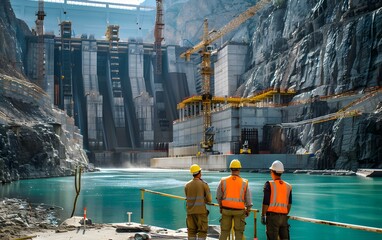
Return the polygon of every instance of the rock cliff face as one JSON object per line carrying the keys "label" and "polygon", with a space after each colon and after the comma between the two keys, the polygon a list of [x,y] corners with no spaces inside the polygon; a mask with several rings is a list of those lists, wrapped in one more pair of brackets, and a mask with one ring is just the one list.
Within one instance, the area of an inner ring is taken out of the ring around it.
{"label": "rock cliff face", "polygon": [[[362,94],[371,89],[378,89],[382,83],[382,2],[378,0],[277,0],[274,5],[270,4],[228,36],[224,36],[224,40],[230,39],[246,41],[249,37],[250,50],[246,73],[242,77],[242,85],[238,88],[237,95],[248,97],[266,89],[294,90],[297,94],[291,102],[302,101],[310,102],[298,108],[285,109],[289,122],[297,123],[291,127],[280,129],[274,132],[276,139],[284,139],[283,150],[290,153],[308,153],[316,155],[319,168],[355,169],[361,167],[382,167],[382,122],[380,92],[374,98],[365,100],[369,104],[368,109],[360,108],[361,116],[350,118],[340,118],[317,124],[307,123],[301,121],[337,112],[348,104],[340,102],[333,106],[324,101],[310,101],[310,99],[349,93],[355,95]],[[214,1],[194,0],[182,4],[170,2],[166,9],[166,36],[176,40],[189,39],[196,43],[202,34],[202,27],[196,28],[190,26],[201,26],[202,20],[207,17],[211,26],[219,28],[254,3],[247,1],[228,1],[224,0]],[[170,21],[177,18],[175,22]]]}
{"label": "rock cliff face", "polygon": [[251,43],[252,48],[249,75],[245,83],[253,87],[244,90],[244,95],[249,95],[262,88],[277,87],[291,89],[301,92],[308,92],[317,89],[319,95],[330,95],[352,90],[380,86],[382,82],[381,56],[379,53],[382,47],[381,39],[382,35],[382,3],[378,1],[322,1],[287,1],[279,7],[268,7],[257,19]]}
{"label": "rock cliff face", "polygon": [[26,24],[22,21],[18,20],[15,16],[10,4],[11,3],[7,0],[0,2],[0,69],[0,73],[5,74],[11,76],[15,76],[19,78],[24,78],[22,71],[23,67],[23,55],[25,51],[26,47],[25,36],[29,35],[31,34]]}
{"label": "rock cliff face", "polygon": [[[52,109],[50,99],[41,91],[27,80],[23,73],[23,58],[25,50],[25,36],[31,34],[25,24],[15,18],[9,0],[0,2],[0,128],[0,182],[7,182],[20,179],[70,175],[77,164],[87,166],[87,158],[82,148],[82,139],[70,118],[58,110]],[[35,93],[34,97],[29,97]]]}
{"label": "rock cliff face", "polygon": [[[201,0],[197,0],[179,1],[176,0],[172,1],[163,1],[165,8],[164,18],[165,20],[165,31],[164,35],[166,44],[182,44],[186,46],[190,46],[199,42],[203,34],[203,22],[206,17],[208,20],[209,30],[218,29],[225,25],[230,20],[246,10],[246,9],[254,4],[253,1],[247,0],[213,0],[209,1]],[[242,24],[241,28],[236,29],[224,36],[222,40],[225,41],[232,38],[236,40],[249,42],[249,32],[247,28],[247,24]]]}
{"label": "rock cliff face", "polygon": [[[380,87],[382,83],[382,7],[382,1],[328,1],[324,0],[316,1],[285,1],[277,7],[270,7],[264,10],[262,14],[258,15],[254,25],[251,46],[251,61],[248,70],[243,79],[242,96],[247,96],[268,88],[294,90],[298,93],[294,100],[307,100],[314,97],[331,96],[350,92],[354,95],[372,89]],[[362,167],[381,167],[382,160],[381,109],[381,98],[377,96],[376,101],[365,100],[371,109],[367,110],[359,108],[363,113],[360,117],[339,119],[319,124],[302,123],[295,127],[284,129],[286,148],[296,152],[302,149],[317,156],[318,164],[320,168],[354,169]],[[307,104],[290,121],[295,122],[339,111],[344,105],[333,107],[326,106],[322,104]],[[296,146],[296,139],[300,144]]]}

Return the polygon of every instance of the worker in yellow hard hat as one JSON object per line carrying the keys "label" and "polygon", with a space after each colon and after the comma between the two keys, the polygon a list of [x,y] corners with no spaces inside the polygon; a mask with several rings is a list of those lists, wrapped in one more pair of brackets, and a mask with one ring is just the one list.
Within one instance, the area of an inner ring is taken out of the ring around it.
{"label": "worker in yellow hard hat", "polygon": [[261,223],[266,226],[266,230],[267,240],[276,240],[278,239],[289,240],[290,238],[289,232],[288,215],[290,211],[292,202],[292,185],[281,179],[281,176],[284,171],[284,166],[282,162],[277,160],[272,163],[270,169],[269,167],[272,180],[266,182],[263,189],[264,194],[263,199],[261,219]]}
{"label": "worker in yellow hard hat", "polygon": [[190,165],[190,172],[193,176],[193,179],[186,183],[185,188],[186,203],[187,215],[186,221],[188,232],[188,239],[206,239],[207,235],[208,227],[208,211],[206,207],[206,203],[212,203],[212,197],[209,186],[206,182],[201,179],[202,174],[201,171],[202,170],[200,166],[196,164]]}
{"label": "worker in yellow hard hat", "polygon": [[252,205],[253,207],[251,192],[248,184],[248,180],[240,177],[240,171],[242,167],[240,161],[234,158],[231,162],[229,167],[231,171],[231,175],[227,177],[224,177],[221,179],[217,189],[216,198],[220,206],[221,220],[220,222],[221,232],[219,240],[225,240],[229,237],[230,231],[232,227],[232,219],[234,222],[235,239],[242,239],[244,232],[246,223],[245,218],[249,215]]}

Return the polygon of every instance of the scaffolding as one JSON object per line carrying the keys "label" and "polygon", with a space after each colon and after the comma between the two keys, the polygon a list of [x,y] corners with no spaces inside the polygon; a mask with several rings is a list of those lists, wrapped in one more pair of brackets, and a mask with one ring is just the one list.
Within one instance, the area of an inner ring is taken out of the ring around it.
{"label": "scaffolding", "polygon": [[120,67],[119,66],[119,55],[118,51],[119,35],[119,26],[117,25],[109,25],[106,32],[106,38],[109,43],[110,66],[110,75],[112,83],[112,88],[113,96],[116,97],[122,97],[122,92],[121,81],[119,71]]}
{"label": "scaffolding", "polygon": [[[224,110],[228,107],[276,107],[287,106],[290,100],[296,93],[292,90],[280,90],[268,89],[257,94],[251,97],[246,98],[234,97],[229,97],[213,96],[211,99],[210,111],[213,112]],[[183,100],[182,102],[178,103],[177,108],[179,112],[179,120],[183,120],[188,117],[194,117],[199,115],[204,114],[203,109],[204,108],[203,101],[203,96],[197,95],[199,96],[192,96]]]}

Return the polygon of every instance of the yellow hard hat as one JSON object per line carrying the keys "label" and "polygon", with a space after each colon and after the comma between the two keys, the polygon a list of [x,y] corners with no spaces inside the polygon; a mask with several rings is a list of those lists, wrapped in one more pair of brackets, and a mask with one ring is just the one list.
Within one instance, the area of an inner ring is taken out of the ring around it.
{"label": "yellow hard hat", "polygon": [[229,168],[232,169],[238,169],[242,168],[241,165],[240,161],[237,159],[233,159],[230,164]]}
{"label": "yellow hard hat", "polygon": [[191,174],[193,174],[197,173],[202,170],[199,165],[195,164],[193,164],[192,166],[191,164],[190,170]]}

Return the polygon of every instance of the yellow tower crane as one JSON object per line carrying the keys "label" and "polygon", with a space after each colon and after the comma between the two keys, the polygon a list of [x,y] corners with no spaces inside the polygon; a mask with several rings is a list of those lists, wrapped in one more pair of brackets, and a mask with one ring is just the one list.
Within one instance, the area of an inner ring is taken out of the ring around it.
{"label": "yellow tower crane", "polygon": [[271,2],[271,0],[260,0],[256,5],[251,7],[237,17],[233,19],[219,30],[209,33],[208,28],[208,21],[206,18],[204,21],[203,36],[202,41],[197,44],[180,55],[180,57],[184,58],[188,61],[190,60],[190,56],[195,52],[199,52],[202,58],[201,66],[202,84],[202,94],[203,116],[203,121],[204,129],[203,138],[200,144],[201,148],[206,152],[212,151],[212,149],[214,142],[214,134],[213,129],[211,125],[211,107],[212,95],[210,92],[210,78],[212,73],[210,57],[212,52],[209,49],[209,45],[213,42],[229,32],[233,30],[239,26],[244,22],[253,16],[267,4]]}

